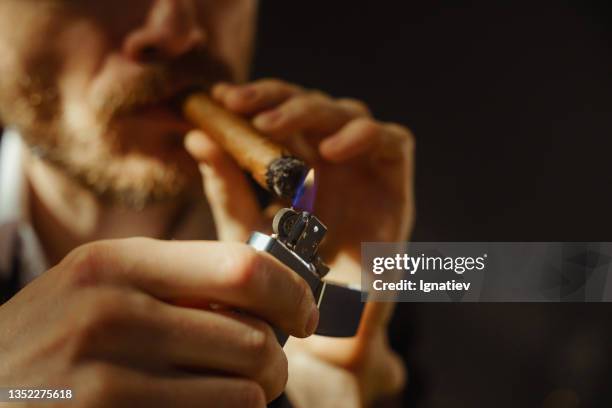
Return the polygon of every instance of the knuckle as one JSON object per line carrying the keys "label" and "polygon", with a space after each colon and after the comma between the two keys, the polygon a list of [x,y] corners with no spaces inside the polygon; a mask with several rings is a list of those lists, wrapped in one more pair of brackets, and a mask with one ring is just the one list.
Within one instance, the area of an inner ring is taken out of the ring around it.
{"label": "knuckle", "polygon": [[324,100],[323,96],[313,91],[303,94],[302,94],[295,97],[290,101],[287,109],[291,111],[296,115],[307,115],[311,114],[318,109],[318,108]]}
{"label": "knuckle", "polygon": [[262,264],[262,259],[260,254],[255,250],[245,245],[241,250],[239,254],[229,257],[229,261],[230,265],[228,269],[227,278],[227,284],[232,288],[239,290],[249,289],[252,284],[254,277],[261,268]]}
{"label": "knuckle", "polygon": [[279,346],[279,351],[278,356],[268,371],[268,375],[264,377],[261,381],[267,397],[267,401],[273,400],[279,396],[284,390],[287,384],[289,376],[288,369],[288,361],[286,355]]}
{"label": "knuckle", "polygon": [[255,382],[251,381],[243,381],[237,394],[241,396],[240,407],[251,408],[260,408],[265,406],[266,402],[266,397],[264,391],[260,385]]}
{"label": "knuckle", "polygon": [[370,118],[359,118],[354,120],[353,124],[355,132],[360,134],[367,138],[375,137],[380,133],[381,129],[381,124],[375,120]]}
{"label": "knuckle", "polygon": [[111,369],[103,365],[95,365],[91,370],[89,378],[92,386],[91,388],[95,393],[99,395],[103,395],[108,394],[113,392],[116,386],[116,379]]}
{"label": "knuckle", "polygon": [[[287,359],[282,349],[278,346],[278,352],[274,354],[274,358],[266,360],[266,365],[260,366],[259,370],[254,378],[262,387],[268,401],[273,400],[281,394],[285,388],[288,380],[288,364]],[[260,367],[265,367],[264,370]]]}
{"label": "knuckle", "polygon": [[140,318],[148,316],[157,316],[161,311],[161,303],[155,298],[143,292],[137,292],[131,293],[127,294],[121,294],[119,301],[120,305],[118,308],[117,312],[122,318],[128,315],[132,318]]}
{"label": "knuckle", "polygon": [[259,361],[254,365],[260,367],[258,363],[263,362],[260,360],[266,360],[268,356],[269,344],[274,338],[274,334],[271,328],[264,322],[257,320],[253,320],[251,323],[252,328],[248,334],[244,338],[244,346],[248,354],[256,357]]}
{"label": "knuckle", "polygon": [[119,388],[121,384],[121,380],[116,374],[112,368],[105,364],[99,363],[90,365],[87,369],[86,373],[82,376],[83,383],[81,399],[85,402],[91,402],[93,406],[104,400],[107,404],[111,401],[118,400]]}
{"label": "knuckle", "polygon": [[251,358],[246,362],[245,371],[246,375],[258,383],[264,389],[268,401],[273,399],[282,393],[286,385],[288,378],[288,362],[285,354],[276,339],[275,333],[269,325],[261,321],[253,319],[249,324],[253,327],[253,331],[245,337],[247,353]]}
{"label": "knuckle", "polygon": [[363,101],[353,98],[341,98],[337,100],[341,104],[365,116],[371,115],[371,112],[368,106]]}
{"label": "knuckle", "polygon": [[321,91],[317,90],[311,90],[305,95],[308,96],[309,106],[314,107],[312,108],[317,108],[321,106],[330,106],[334,103],[332,98],[327,94]]}
{"label": "knuckle", "polygon": [[309,90],[305,95],[309,96],[312,100],[319,101],[331,101],[331,97],[326,93],[320,90],[314,89],[313,90]]}
{"label": "knuckle", "polygon": [[75,286],[93,286],[100,282],[101,276],[105,271],[108,258],[108,243],[104,242],[94,242],[79,247],[70,252],[62,262],[60,267],[69,283]]}
{"label": "knuckle", "polygon": [[414,141],[415,138],[413,132],[408,128],[407,127],[400,124],[394,123],[389,123],[388,126],[391,131],[398,135],[398,136],[410,141]]}
{"label": "knuckle", "polygon": [[403,148],[407,153],[411,153],[415,150],[416,144],[416,140],[411,130],[404,126],[396,123],[390,123],[386,125],[388,130],[390,134],[394,135],[399,142]]}
{"label": "knuckle", "polygon": [[274,90],[283,91],[291,93],[299,91],[300,89],[298,86],[277,78],[264,78],[255,82],[255,83],[264,87],[273,89]]}
{"label": "knuckle", "polygon": [[295,329],[297,330],[294,334],[299,337],[305,337],[309,335],[306,331],[306,325],[310,316],[307,314],[311,309],[311,304],[314,304],[314,299],[311,290],[306,281],[300,278],[301,279],[296,280],[296,294],[292,297],[295,303],[293,305],[294,313],[297,317],[292,320],[296,322]]}
{"label": "knuckle", "polygon": [[123,314],[124,295],[118,292],[112,291],[99,291],[96,295],[91,297],[85,313],[93,323],[103,324],[114,321]]}
{"label": "knuckle", "polygon": [[123,300],[121,295],[117,293],[98,293],[90,295],[87,301],[79,305],[79,315],[75,322],[72,323],[71,337],[73,344],[73,354],[76,359],[85,354],[108,334],[113,333],[113,329],[116,324],[121,321],[123,314]]}
{"label": "knuckle", "polygon": [[265,77],[267,78],[262,78],[257,80],[253,82],[253,84],[258,85],[265,86],[278,87],[285,86],[286,82],[277,78]]}

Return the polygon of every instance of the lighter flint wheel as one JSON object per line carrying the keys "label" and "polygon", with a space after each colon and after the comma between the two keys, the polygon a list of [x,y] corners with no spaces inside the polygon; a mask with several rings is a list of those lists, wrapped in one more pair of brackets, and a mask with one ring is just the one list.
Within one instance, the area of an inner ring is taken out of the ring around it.
{"label": "lighter flint wheel", "polygon": [[289,234],[299,215],[297,212],[289,208],[283,208],[276,214],[273,220],[272,226],[273,230],[278,236],[281,241],[287,238]]}

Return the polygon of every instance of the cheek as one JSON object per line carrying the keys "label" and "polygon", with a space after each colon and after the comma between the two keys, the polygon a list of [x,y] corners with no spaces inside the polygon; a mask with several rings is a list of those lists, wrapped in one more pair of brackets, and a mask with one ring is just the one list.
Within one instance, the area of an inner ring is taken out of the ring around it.
{"label": "cheek", "polygon": [[[47,13],[22,7],[18,10],[13,10],[12,16],[16,19],[11,30],[0,29],[0,111],[6,124],[10,123],[26,130],[34,130],[53,124],[73,122],[81,126],[93,119],[87,108],[87,94],[107,49],[106,42],[101,30],[86,20],[67,12],[50,8]],[[8,18],[5,14],[0,21],[4,21]]]}
{"label": "cheek", "polygon": [[210,47],[230,64],[234,70],[238,79],[242,81],[247,79],[248,75],[255,34],[257,7],[257,0],[228,0],[222,5],[216,3],[208,10],[203,6],[202,11],[202,20],[210,38]]}
{"label": "cheek", "polygon": [[[19,126],[22,122],[35,120],[35,111],[49,111],[50,99],[55,102],[56,93],[55,88],[59,56],[54,49],[48,46],[42,39],[52,37],[56,32],[54,19],[50,17],[44,18],[38,18],[29,14],[24,10],[23,15],[15,14],[16,10],[8,8],[0,19],[0,75],[0,93],[2,115],[6,123]],[[12,21],[6,25],[12,16]]]}
{"label": "cheek", "polygon": [[10,125],[25,129],[39,128],[55,122],[61,112],[57,86],[57,78],[59,69],[57,55],[50,51],[27,55],[20,55],[13,50],[9,52],[0,51],[2,56],[0,64],[0,113],[2,121],[6,125]]}
{"label": "cheek", "polygon": [[19,80],[17,73],[22,71],[21,67],[13,49],[9,47],[4,41],[0,41],[0,55],[2,56],[0,59],[0,112],[5,121],[8,120],[6,111],[10,104],[10,100],[14,99],[17,94],[17,84]]}
{"label": "cheek", "polygon": [[60,51],[64,58],[61,71],[58,77],[58,87],[61,98],[64,124],[78,128],[89,127],[97,119],[93,108],[95,96],[104,63],[110,48],[104,35],[90,22],[84,21],[74,23],[60,35],[59,43],[63,44]]}

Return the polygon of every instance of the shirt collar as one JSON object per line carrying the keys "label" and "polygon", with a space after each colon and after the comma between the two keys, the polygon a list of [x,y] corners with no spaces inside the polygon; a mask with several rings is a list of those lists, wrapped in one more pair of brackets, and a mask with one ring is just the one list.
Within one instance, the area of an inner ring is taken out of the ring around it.
{"label": "shirt collar", "polygon": [[[47,263],[44,253],[30,221],[28,207],[28,189],[23,166],[24,156],[23,143],[18,132],[13,129],[8,129],[3,134],[0,144],[0,275],[10,273],[10,264],[15,256],[19,257],[22,268],[19,272],[19,281],[23,286],[47,269]],[[16,248],[20,251],[16,254],[13,252]],[[14,244],[18,239],[19,245]]]}
{"label": "shirt collar", "polygon": [[14,130],[10,129],[5,131],[1,139],[0,148],[0,224],[4,224],[19,221],[26,220],[27,214],[26,210],[27,206],[27,193],[25,179],[23,171],[23,160],[22,143],[19,134]]}

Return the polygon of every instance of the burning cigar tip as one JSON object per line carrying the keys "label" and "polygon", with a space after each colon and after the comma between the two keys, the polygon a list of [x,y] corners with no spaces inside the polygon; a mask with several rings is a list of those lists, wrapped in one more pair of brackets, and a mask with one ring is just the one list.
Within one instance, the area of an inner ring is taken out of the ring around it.
{"label": "burning cigar tip", "polygon": [[293,199],[306,176],[309,169],[303,161],[293,157],[283,156],[271,162],[266,173],[266,180],[270,190],[280,197],[284,198]]}
{"label": "burning cigar tip", "polygon": [[259,185],[281,198],[292,199],[301,185],[309,169],[303,161],[297,158],[288,156],[284,148],[258,132],[243,118],[225,109],[213,101],[205,93],[195,93],[187,96],[182,105],[183,114],[196,126],[204,131],[210,136],[234,158],[241,168],[249,172]]}

